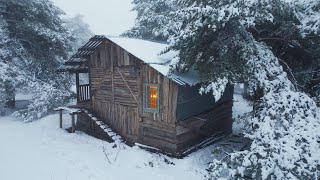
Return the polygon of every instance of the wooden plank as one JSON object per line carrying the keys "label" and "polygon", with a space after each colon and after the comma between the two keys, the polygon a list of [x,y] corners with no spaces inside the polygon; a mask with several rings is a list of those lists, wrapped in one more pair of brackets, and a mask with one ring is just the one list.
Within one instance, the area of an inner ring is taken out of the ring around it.
{"label": "wooden plank", "polygon": [[103,51],[101,51],[101,56],[103,64],[104,69],[105,68],[109,67],[107,65],[107,43],[103,43]]}
{"label": "wooden plank", "polygon": [[159,93],[158,97],[159,99],[158,103],[159,101],[158,107],[159,105],[159,111],[160,112],[156,113],[156,118],[160,121],[164,121],[164,119],[162,117],[163,112],[161,99],[163,95],[162,93],[163,93],[162,83],[161,80],[161,76],[163,76],[162,74],[160,75],[161,74],[157,72],[157,84],[159,84]]}
{"label": "wooden plank", "polygon": [[174,125],[162,122],[161,121],[157,122],[156,122],[149,118],[145,118],[143,123],[141,123],[141,126],[146,127],[150,127],[159,129],[165,131],[174,133],[175,131],[176,133],[176,127]]}
{"label": "wooden plank", "polygon": [[163,107],[161,108],[163,108],[163,112],[164,112],[162,117],[164,122],[169,122],[168,113],[170,112],[169,105],[169,99],[171,99],[171,97],[169,95],[169,79],[165,77],[164,76],[162,83],[163,81],[162,85],[163,93],[162,99],[162,103],[161,103]]}
{"label": "wooden plank", "polygon": [[129,56],[127,51],[124,51],[124,65],[130,65]]}
{"label": "wooden plank", "polygon": [[[112,58],[111,61],[111,75],[112,89],[112,101],[114,104],[114,58]],[[111,57],[113,57],[112,44],[111,46]]]}
{"label": "wooden plank", "polygon": [[143,66],[140,70],[140,77],[139,75],[138,79],[139,97],[138,95],[139,99],[138,107],[138,115],[140,118],[141,123],[143,120],[143,116],[144,100],[144,85],[145,71],[145,70]]}
{"label": "wooden plank", "polygon": [[117,66],[117,70],[121,77],[123,81],[127,87],[134,99],[137,104],[138,104],[138,102],[134,94],[131,89],[122,75],[118,67]]}
{"label": "wooden plank", "polygon": [[143,143],[144,144],[158,148],[163,149],[170,152],[175,152],[177,149],[177,145],[175,143],[171,143],[166,141],[152,138],[147,137],[143,137],[141,138]]}

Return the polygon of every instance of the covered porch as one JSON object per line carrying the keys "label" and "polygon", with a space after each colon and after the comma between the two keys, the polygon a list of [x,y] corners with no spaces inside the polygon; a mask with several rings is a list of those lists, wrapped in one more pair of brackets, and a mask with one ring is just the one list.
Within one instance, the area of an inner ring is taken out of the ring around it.
{"label": "covered porch", "polygon": [[65,73],[69,73],[75,76],[76,86],[76,104],[68,107],[73,108],[91,110],[91,89],[89,81],[89,74],[88,61],[86,57],[77,57],[73,56],[71,59],[67,60],[64,64],[60,66],[58,72]]}
{"label": "covered porch", "polygon": [[[92,87],[89,81],[89,75],[90,77],[89,68],[89,60],[91,56],[95,51],[98,46],[102,43],[101,38],[103,39],[103,37],[98,36],[94,36],[96,37],[91,38],[89,42],[88,42],[78,50],[78,52],[69,59],[62,64],[58,71],[61,72],[67,72],[71,74],[75,74],[76,80],[76,94],[77,104],[70,107],[74,108],[90,110],[92,109],[92,105],[91,100],[92,96],[91,87]],[[83,77],[86,76],[85,81],[83,81]]]}

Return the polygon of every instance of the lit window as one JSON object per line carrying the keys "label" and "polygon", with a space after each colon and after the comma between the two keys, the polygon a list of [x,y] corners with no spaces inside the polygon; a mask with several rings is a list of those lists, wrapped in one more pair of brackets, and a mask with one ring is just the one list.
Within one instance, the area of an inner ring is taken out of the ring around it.
{"label": "lit window", "polygon": [[148,112],[158,112],[159,110],[159,85],[153,84],[145,84],[146,90],[146,96],[145,111]]}

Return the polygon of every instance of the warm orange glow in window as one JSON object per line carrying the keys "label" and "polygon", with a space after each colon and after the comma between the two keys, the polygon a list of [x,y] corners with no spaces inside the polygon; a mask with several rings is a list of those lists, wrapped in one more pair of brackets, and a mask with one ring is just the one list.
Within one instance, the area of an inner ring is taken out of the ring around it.
{"label": "warm orange glow in window", "polygon": [[156,86],[149,86],[147,87],[148,91],[149,98],[148,101],[148,105],[149,107],[147,108],[156,109],[157,109],[158,103],[158,87]]}

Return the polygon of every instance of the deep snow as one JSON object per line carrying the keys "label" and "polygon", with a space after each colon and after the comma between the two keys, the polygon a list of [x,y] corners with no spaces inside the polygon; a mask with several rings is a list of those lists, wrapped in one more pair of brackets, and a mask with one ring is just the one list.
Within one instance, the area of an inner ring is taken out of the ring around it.
{"label": "deep snow", "polygon": [[[91,179],[98,180],[125,180],[130,179],[149,180],[152,178],[154,180],[163,179],[167,180],[174,179],[197,180],[205,179],[207,165],[212,159],[210,153],[212,148],[208,147],[193,154],[181,160],[169,158],[165,156],[147,152],[137,147],[129,147],[122,143],[117,143],[116,148],[114,143],[108,143],[94,138],[80,132],[74,134],[70,134],[64,130],[58,128],[58,114],[53,114],[32,123],[24,123],[11,117],[0,117],[0,179],[5,180],[19,180],[23,179],[42,180],[71,180],[75,179],[80,180],[87,180]],[[166,163],[165,159],[175,164]],[[67,114],[63,117],[67,119]],[[65,127],[69,124],[64,124]]]}
{"label": "deep snow", "polygon": [[[58,115],[57,113],[29,123],[25,123],[10,116],[0,117],[0,180],[19,180],[23,179],[42,180],[126,180],[133,180],[137,179],[142,180],[174,180],[178,179],[191,180],[199,180],[206,179],[208,165],[212,160],[211,153],[215,146],[214,144],[191,154],[183,159],[178,159],[170,158],[166,156],[148,152],[137,147],[130,147],[121,142],[111,143],[106,142],[96,139],[78,131],[73,134],[59,128]],[[233,110],[235,117],[249,111],[248,102],[247,104],[239,94],[234,96],[235,102]],[[70,127],[70,116],[64,113],[64,127]],[[240,128],[236,123],[233,131],[238,132]]]}

